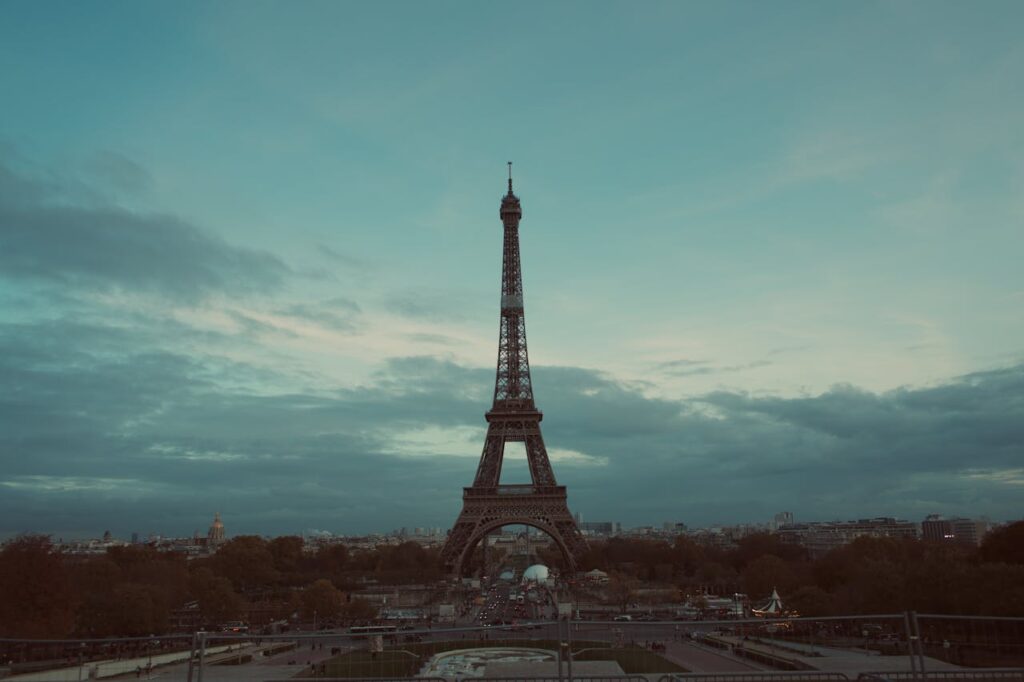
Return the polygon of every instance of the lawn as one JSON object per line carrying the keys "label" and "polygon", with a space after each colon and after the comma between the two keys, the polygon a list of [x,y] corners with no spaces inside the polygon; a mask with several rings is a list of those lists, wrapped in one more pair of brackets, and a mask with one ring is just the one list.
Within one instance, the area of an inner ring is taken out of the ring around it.
{"label": "lawn", "polygon": [[[388,647],[376,656],[365,650],[346,652],[324,662],[322,671],[318,667],[304,669],[296,677],[310,677],[319,676],[348,678],[367,677],[413,677],[432,655],[442,652],[460,649],[496,647],[522,647],[557,650],[558,644],[555,640],[514,640],[460,640],[440,642],[408,643]],[[580,652],[575,659],[581,661],[613,660],[618,662],[626,674],[687,672],[683,668],[650,651],[637,647],[612,648],[605,642],[582,641],[573,643],[573,652]]]}

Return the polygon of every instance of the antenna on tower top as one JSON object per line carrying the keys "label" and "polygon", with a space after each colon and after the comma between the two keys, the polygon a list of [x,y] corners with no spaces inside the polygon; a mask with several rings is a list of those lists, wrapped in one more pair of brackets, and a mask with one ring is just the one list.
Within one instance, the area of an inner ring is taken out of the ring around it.
{"label": "antenna on tower top", "polygon": [[512,194],[512,162],[508,161],[509,176],[508,181],[509,193]]}

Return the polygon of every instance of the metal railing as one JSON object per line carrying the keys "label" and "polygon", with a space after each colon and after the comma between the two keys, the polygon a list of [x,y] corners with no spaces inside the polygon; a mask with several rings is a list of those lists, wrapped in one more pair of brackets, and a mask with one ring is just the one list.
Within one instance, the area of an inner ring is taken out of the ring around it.
{"label": "metal railing", "polygon": [[981,682],[989,680],[996,681],[1013,681],[1024,682],[1024,668],[994,669],[964,670],[941,670],[928,672],[922,677],[914,678],[911,674],[904,671],[881,671],[869,673],[861,673],[856,679],[861,682],[895,682],[915,679],[928,681],[959,680]]}
{"label": "metal railing", "polygon": [[403,680],[422,675],[425,680],[466,680],[473,676],[447,661],[462,658],[467,665],[479,649],[514,649],[546,652],[547,668],[538,670],[538,677],[501,677],[508,682],[519,679],[604,681],[638,679],[637,675],[660,676],[660,682],[840,682],[847,679],[906,681],[911,680],[1024,681],[1024,618],[983,618],[912,613],[782,619],[622,621],[566,619],[517,625],[450,627],[427,626],[376,633],[344,631],[294,632],[270,635],[208,632],[154,637],[48,640],[0,639],[0,677],[6,682],[77,682],[114,677],[148,678],[159,668],[161,682],[222,682],[291,680],[327,682],[344,679]]}
{"label": "metal railing", "polygon": [[690,673],[667,675],[660,677],[658,682],[784,682],[788,681],[801,682],[846,682],[850,679],[844,673],[837,673],[802,671],[781,673],[771,672],[735,673]]}

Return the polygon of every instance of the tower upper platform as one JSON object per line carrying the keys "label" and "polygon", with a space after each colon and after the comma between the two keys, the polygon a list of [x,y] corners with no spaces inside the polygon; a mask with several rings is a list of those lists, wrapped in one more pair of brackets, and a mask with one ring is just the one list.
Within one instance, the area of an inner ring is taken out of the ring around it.
{"label": "tower upper platform", "polygon": [[522,211],[519,198],[513,193],[511,171],[511,162],[508,162],[509,167],[508,190],[507,194],[503,196],[500,211],[500,216],[504,224],[507,226],[512,222],[517,224],[522,215]]}

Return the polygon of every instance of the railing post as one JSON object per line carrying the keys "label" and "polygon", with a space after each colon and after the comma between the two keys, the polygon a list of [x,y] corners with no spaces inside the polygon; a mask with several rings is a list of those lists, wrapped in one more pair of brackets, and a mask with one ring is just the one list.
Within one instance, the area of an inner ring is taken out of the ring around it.
{"label": "railing post", "polygon": [[187,678],[186,682],[192,682],[193,678],[193,674],[195,655],[197,647],[197,633],[193,632],[187,671]]}
{"label": "railing post", "polygon": [[906,611],[904,614],[904,630],[907,643],[907,650],[913,679],[918,679],[918,673],[915,658],[916,655],[914,647],[914,642],[916,638],[911,627],[910,612]]}
{"label": "railing post", "polygon": [[203,675],[206,641],[206,632],[199,632],[199,658],[198,665],[197,682],[203,682]]}
{"label": "railing post", "polygon": [[571,610],[566,620],[567,632],[567,662],[568,682],[573,682],[573,670],[572,666],[573,662],[572,639],[572,627],[573,623]]}
{"label": "railing post", "polygon": [[563,682],[562,663],[562,632],[561,634],[562,623],[561,618],[556,614],[556,638],[557,642],[556,651],[557,677],[559,682]]}
{"label": "railing post", "polygon": [[918,652],[918,668],[921,676],[923,679],[926,675],[924,660],[925,656],[923,648],[923,641],[921,637],[920,629],[916,611],[910,611],[910,618],[913,630],[916,637]]}
{"label": "railing post", "polygon": [[910,628],[913,632],[913,638],[914,642],[918,643],[918,672],[923,679],[926,676],[925,669],[925,643],[921,636],[921,624],[918,623],[918,611],[910,611]]}

